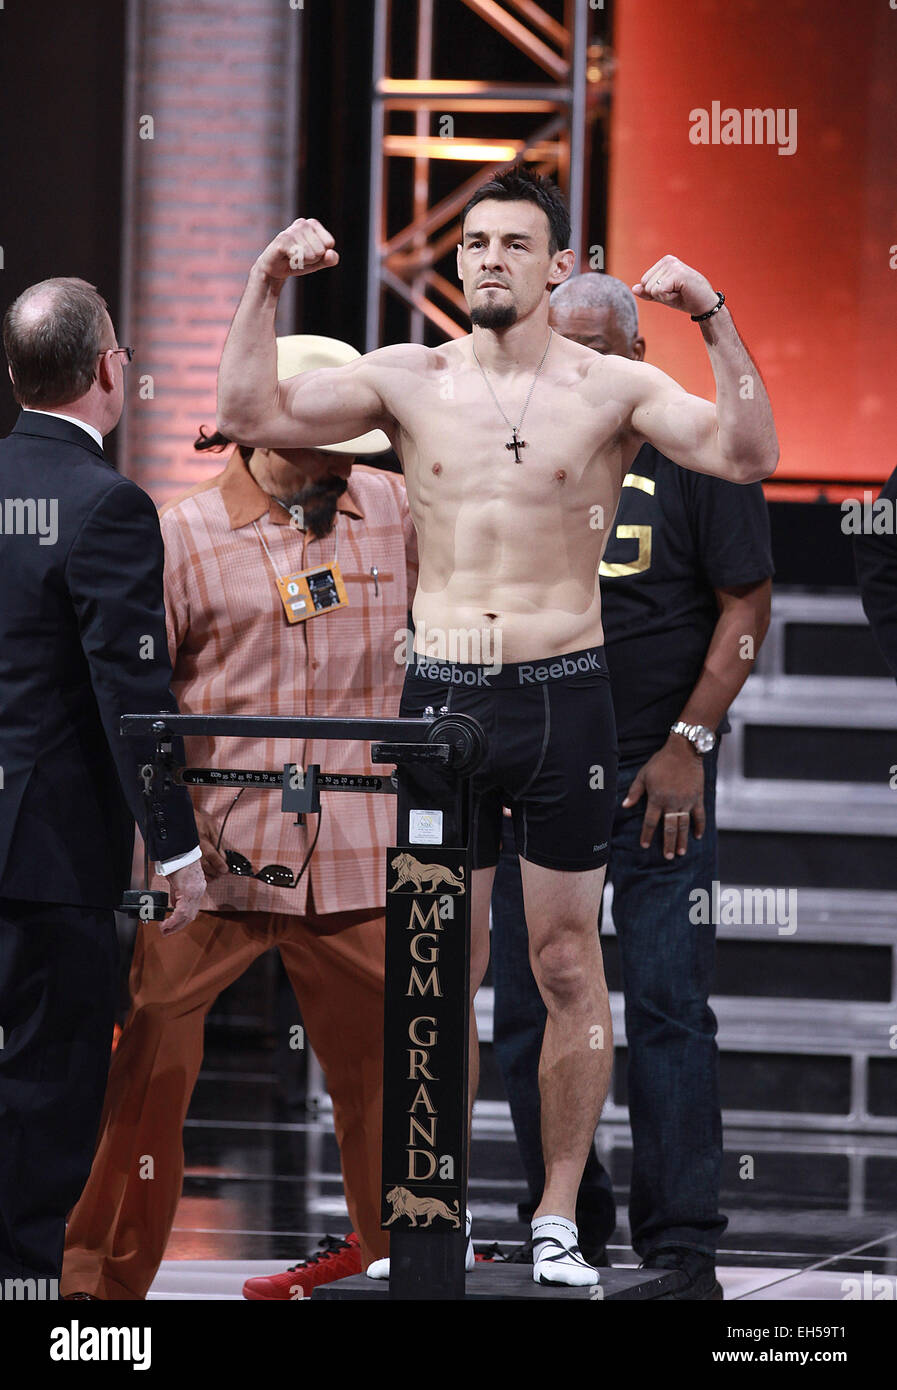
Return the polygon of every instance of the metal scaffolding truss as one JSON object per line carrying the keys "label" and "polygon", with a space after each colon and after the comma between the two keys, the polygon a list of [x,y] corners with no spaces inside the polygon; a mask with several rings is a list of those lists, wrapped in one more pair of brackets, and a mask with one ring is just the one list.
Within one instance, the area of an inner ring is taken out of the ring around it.
{"label": "metal scaffolding truss", "polygon": [[[573,248],[580,263],[588,183],[587,154],[590,125],[607,111],[613,57],[605,43],[593,41],[593,27],[604,6],[585,0],[562,0],[563,23],[531,0],[416,0],[415,77],[399,79],[391,75],[393,0],[375,0],[370,173],[370,219],[366,319],[366,351],[381,346],[385,297],[391,293],[408,309],[408,341],[422,342],[428,322],[446,339],[468,332],[466,306],[460,286],[438,271],[439,262],[455,246],[458,215],[473,191],[493,173],[518,156],[556,179],[570,203]],[[532,83],[473,80],[432,74],[435,28],[445,5],[470,9],[547,76]],[[475,166],[448,194],[431,203],[432,161],[453,161],[458,170]],[[512,113],[543,118],[515,139],[497,133],[490,116]],[[405,226],[389,228],[389,195],[402,181],[413,211]],[[482,132],[473,138],[454,136],[454,117],[460,112],[482,113]],[[414,134],[400,133],[393,129],[395,112],[414,112]]]}

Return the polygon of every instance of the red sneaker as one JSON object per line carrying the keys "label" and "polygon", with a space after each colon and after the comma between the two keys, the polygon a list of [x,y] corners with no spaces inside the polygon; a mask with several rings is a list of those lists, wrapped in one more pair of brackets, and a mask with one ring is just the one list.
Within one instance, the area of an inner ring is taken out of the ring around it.
{"label": "red sneaker", "polygon": [[343,1239],[327,1235],[318,1243],[322,1248],[319,1252],[299,1262],[283,1273],[265,1277],[257,1277],[247,1280],[243,1287],[243,1297],[249,1300],[298,1300],[309,1297],[314,1287],[362,1272],[359,1238],[353,1231]]}

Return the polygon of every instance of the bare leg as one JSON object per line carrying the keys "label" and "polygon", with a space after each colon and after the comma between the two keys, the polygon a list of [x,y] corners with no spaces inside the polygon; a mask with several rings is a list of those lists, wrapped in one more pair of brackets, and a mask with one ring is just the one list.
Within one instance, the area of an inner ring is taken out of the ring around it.
{"label": "bare leg", "polygon": [[469,1025],[469,1084],[468,1088],[469,1126],[472,1126],[472,1111],[479,1084],[479,1054],[478,1035],[474,1009],[475,996],[485,975],[489,960],[489,913],[495,867],[474,871],[472,875],[471,924],[470,1016]]}
{"label": "bare leg", "polygon": [[602,868],[576,873],[552,870],[521,860],[525,910],[529,934],[531,966],[548,1012],[539,1069],[542,1139],[547,1182],[535,1217],[552,1214],[575,1222],[576,1199],[588,1151],[609,1087],[613,1057],[612,1025],[597,926],[598,911],[606,870]]}

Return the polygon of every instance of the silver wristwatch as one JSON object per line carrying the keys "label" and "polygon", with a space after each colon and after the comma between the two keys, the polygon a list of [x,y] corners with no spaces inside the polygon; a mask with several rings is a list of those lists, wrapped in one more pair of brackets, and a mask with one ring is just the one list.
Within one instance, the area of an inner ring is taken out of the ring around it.
{"label": "silver wristwatch", "polygon": [[681,735],[690,741],[697,752],[702,755],[708,753],[715,747],[717,740],[716,734],[706,726],[700,725],[690,725],[680,720],[673,724],[670,731]]}

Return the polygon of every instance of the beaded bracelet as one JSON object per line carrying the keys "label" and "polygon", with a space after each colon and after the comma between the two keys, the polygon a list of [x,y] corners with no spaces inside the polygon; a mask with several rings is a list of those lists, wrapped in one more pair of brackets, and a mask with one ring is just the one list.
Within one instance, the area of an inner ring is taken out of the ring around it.
{"label": "beaded bracelet", "polygon": [[709,312],[699,315],[691,315],[691,321],[696,322],[702,322],[707,320],[718,312],[723,306],[725,302],[725,295],[721,292],[717,292],[718,298],[718,303]]}

